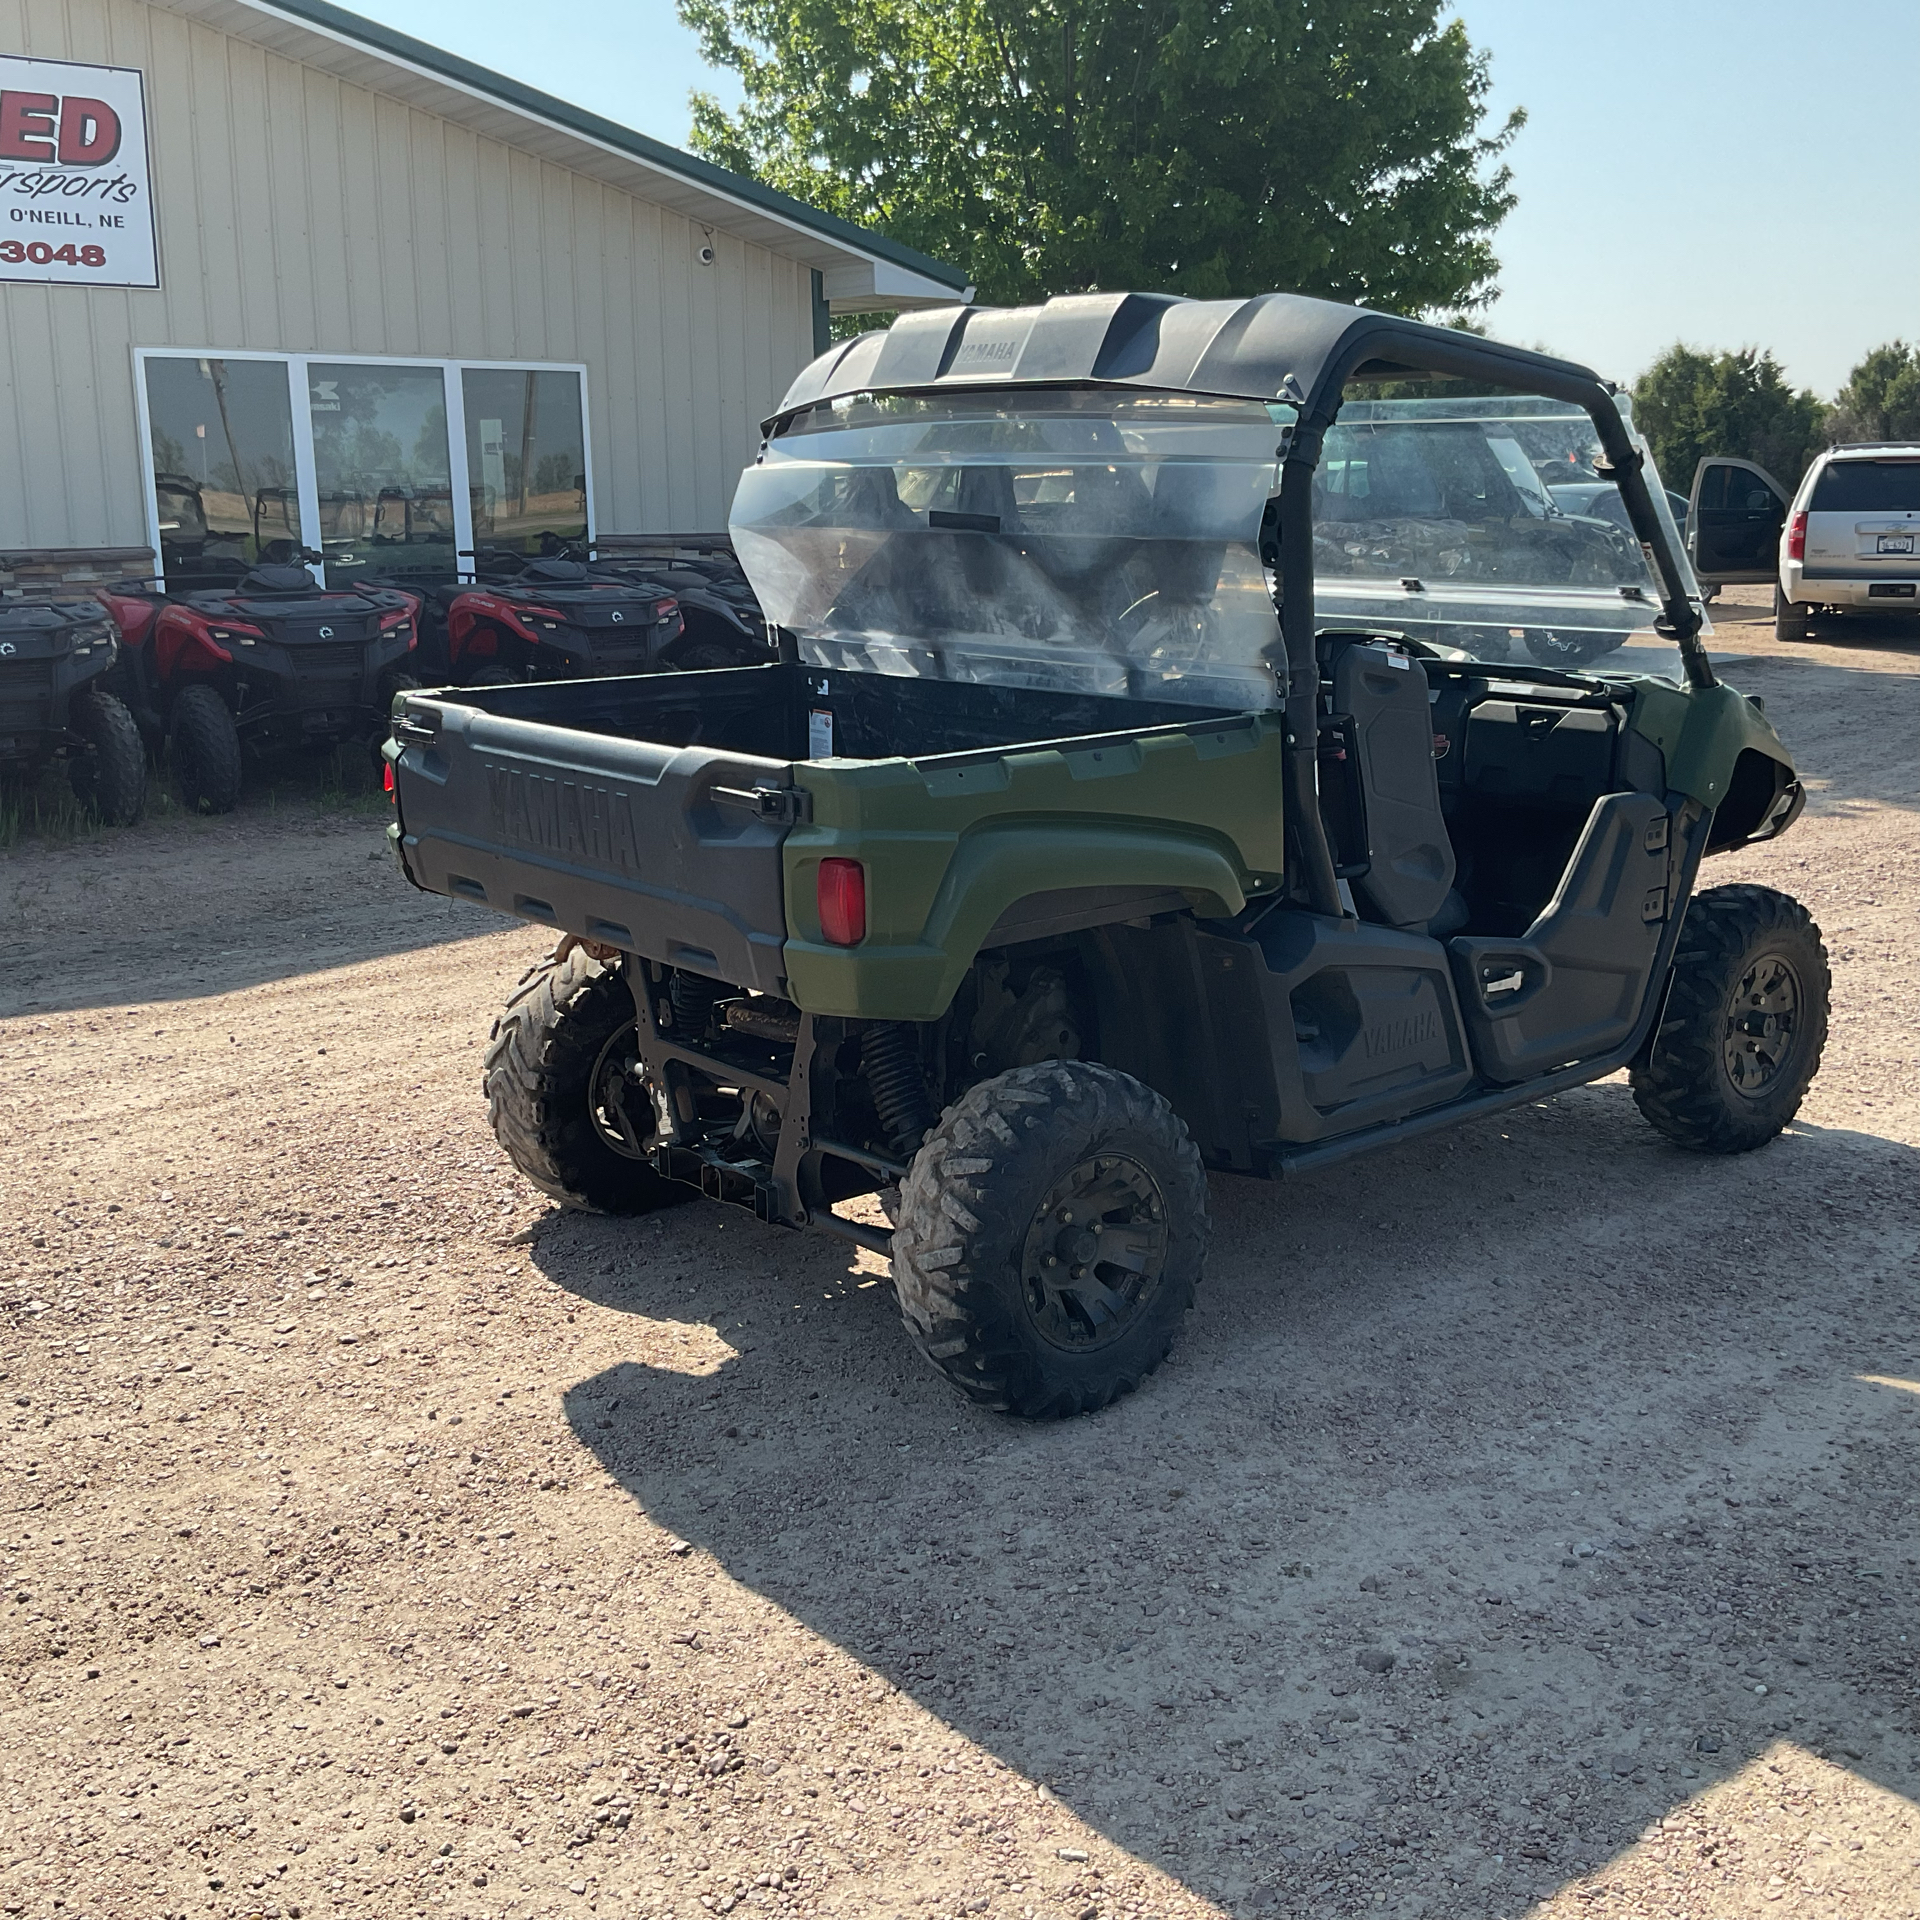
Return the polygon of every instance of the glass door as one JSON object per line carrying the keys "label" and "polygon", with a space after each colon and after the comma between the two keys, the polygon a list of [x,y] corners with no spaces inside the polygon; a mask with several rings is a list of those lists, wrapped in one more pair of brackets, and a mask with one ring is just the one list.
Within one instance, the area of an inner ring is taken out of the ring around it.
{"label": "glass door", "polygon": [[449,577],[456,571],[459,541],[455,521],[444,367],[310,360],[306,367],[320,541],[330,586],[357,578],[421,573]]}
{"label": "glass door", "polygon": [[257,563],[298,563],[303,550],[321,552],[327,583],[413,576],[449,580],[472,573],[475,548],[539,554],[591,537],[585,369],[286,355],[205,355],[138,349],[136,380],[147,452],[150,522],[163,576],[175,591],[232,584]]}

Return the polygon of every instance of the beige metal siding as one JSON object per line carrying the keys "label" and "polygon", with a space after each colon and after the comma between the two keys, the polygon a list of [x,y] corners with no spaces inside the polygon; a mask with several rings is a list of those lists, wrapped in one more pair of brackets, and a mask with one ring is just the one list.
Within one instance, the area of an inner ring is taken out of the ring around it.
{"label": "beige metal siding", "polygon": [[162,279],[158,292],[0,284],[0,430],[17,450],[0,469],[0,549],[144,543],[148,537],[129,350],[136,346],[576,362],[588,366],[596,524],[605,531],[691,530],[722,525],[735,478],[756,447],[757,425],[813,350],[807,268],[715,230],[713,266],[697,261],[707,235],[679,214],[137,0],[0,0],[0,50],[137,68],[145,73]]}

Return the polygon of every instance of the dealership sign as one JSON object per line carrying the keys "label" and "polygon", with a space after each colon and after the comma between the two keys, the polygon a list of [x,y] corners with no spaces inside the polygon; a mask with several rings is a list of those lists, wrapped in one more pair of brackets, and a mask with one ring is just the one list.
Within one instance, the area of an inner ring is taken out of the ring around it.
{"label": "dealership sign", "polygon": [[0,56],[0,281],[58,282],[124,287],[156,287],[159,283],[142,77],[138,70]]}

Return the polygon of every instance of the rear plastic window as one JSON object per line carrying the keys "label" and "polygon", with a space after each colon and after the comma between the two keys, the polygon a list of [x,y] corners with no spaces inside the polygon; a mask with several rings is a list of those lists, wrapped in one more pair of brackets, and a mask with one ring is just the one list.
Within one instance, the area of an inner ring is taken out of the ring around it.
{"label": "rear plastic window", "polygon": [[1876,461],[1834,461],[1818,479],[1810,503],[1811,512],[1865,512],[1920,511],[1920,460]]}

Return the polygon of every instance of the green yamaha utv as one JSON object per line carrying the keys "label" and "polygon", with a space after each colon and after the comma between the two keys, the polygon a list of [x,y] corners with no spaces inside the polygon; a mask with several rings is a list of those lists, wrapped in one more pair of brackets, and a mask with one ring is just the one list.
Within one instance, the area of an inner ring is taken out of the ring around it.
{"label": "green yamaha utv", "polygon": [[[1817,928],[1796,901],[1753,884],[1696,890],[1704,859],[1784,832],[1803,805],[1791,760],[1758,705],[1717,682],[1671,510],[1622,399],[1584,367],[1368,311],[1283,294],[1223,302],[1097,294],[1026,309],[926,311],[827,352],[796,379],[737,491],[731,537],[784,646],[777,663],[679,675],[405,694],[396,707],[394,840],[414,884],[554,927],[563,937],[503,1011],[484,1068],[493,1127],[525,1176],[563,1204],[637,1213],[698,1192],[782,1228],[821,1227],[889,1257],[907,1331],[934,1366],[979,1404],[1035,1417],[1095,1409],[1134,1387],[1163,1357],[1194,1297],[1208,1242],[1207,1173],[1289,1177],[1628,1069],[1640,1111],[1678,1147],[1721,1154],[1761,1147],[1794,1116],[1823,1049],[1829,975]],[[1619,516],[1562,513],[1548,485],[1572,473],[1618,489]],[[892,1230],[837,1209],[877,1191]]]}

